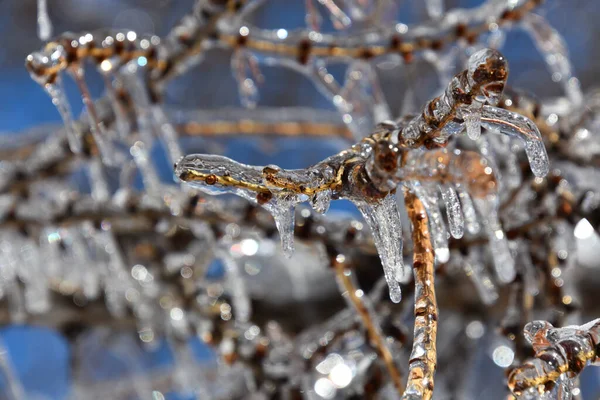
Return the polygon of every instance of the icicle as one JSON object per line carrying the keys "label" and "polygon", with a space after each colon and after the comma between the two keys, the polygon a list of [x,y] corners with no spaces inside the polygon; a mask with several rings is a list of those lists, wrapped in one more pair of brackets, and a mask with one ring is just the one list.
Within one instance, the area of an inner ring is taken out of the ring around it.
{"label": "icicle", "polygon": [[52,23],[49,16],[47,6],[47,0],[37,0],[37,13],[38,33],[38,37],[43,41],[47,41],[52,34],[53,28]]}
{"label": "icicle", "polygon": [[92,189],[92,196],[96,202],[107,202],[110,198],[110,188],[108,183],[104,174],[104,168],[102,163],[99,158],[95,158],[89,162],[89,181],[91,185]]}
{"label": "icicle", "polygon": [[[325,214],[329,209],[332,198],[332,190],[329,188],[317,191],[310,200],[312,206],[314,210],[321,214]],[[329,166],[328,168],[317,170],[309,170],[309,178],[312,183],[320,186],[332,181],[334,177],[333,171]]]}
{"label": "icicle", "polygon": [[71,76],[77,85],[81,93],[82,100],[86,108],[90,123],[90,130],[97,146],[103,162],[109,165],[113,165],[116,163],[115,156],[115,151],[111,147],[107,141],[107,134],[104,126],[97,113],[96,108],[85,80],[84,69],[79,63],[74,63],[69,67],[68,71]]}
{"label": "icicle", "polygon": [[177,132],[174,127],[170,122],[162,107],[159,105],[152,106],[152,113],[155,123],[159,127],[158,131],[167,147],[170,160],[172,164],[178,161],[183,156],[183,152],[179,143]]}
{"label": "icicle", "polygon": [[131,148],[130,152],[142,176],[145,186],[151,194],[155,195],[160,194],[161,183],[153,164],[150,161],[149,153],[151,148],[154,143],[153,128],[153,118],[150,114],[151,105],[146,88],[139,75],[140,71],[136,63],[132,61],[123,69],[121,77],[133,99],[136,111],[137,127],[141,140],[136,142]]}
{"label": "icicle", "polygon": [[440,185],[440,191],[445,204],[449,222],[450,232],[453,237],[458,239],[462,237],[464,232],[464,221],[460,203],[455,189],[448,184]]}
{"label": "icicle", "polygon": [[160,193],[161,187],[160,179],[153,166],[150,160],[149,152],[144,143],[138,140],[130,149],[131,154],[137,167],[141,174],[144,186],[150,194],[156,195]]}
{"label": "icicle", "polygon": [[328,211],[332,197],[332,193],[331,189],[327,189],[322,191],[317,192],[313,197],[311,201],[311,204],[314,210],[321,214],[324,214]]}
{"label": "icicle", "polygon": [[416,182],[411,184],[411,186],[422,203],[428,215],[431,229],[431,236],[435,253],[437,263],[446,263],[449,259],[448,233],[444,223],[438,201],[437,191],[427,188]]}
{"label": "icicle", "polygon": [[382,263],[385,278],[389,288],[390,296],[391,300],[396,303],[400,302],[401,298],[401,291],[398,281],[404,274],[401,221],[397,206],[395,195],[389,195],[377,203],[371,204],[355,201],[354,202],[361,212],[372,233],[374,241]]}
{"label": "icicle", "polygon": [[475,199],[475,204],[484,221],[484,229],[489,241],[489,246],[492,256],[492,260],[496,274],[500,282],[505,283],[509,283],[513,281],[516,275],[515,263],[510,252],[509,246],[497,214],[497,197],[494,195],[490,195],[485,199]]}
{"label": "icicle", "polygon": [[[248,51],[244,49],[237,49],[233,54],[231,61],[231,67],[238,84],[238,88],[241,104],[247,108],[255,108],[257,104],[259,97],[257,86],[257,82],[261,84],[264,79],[259,69],[257,59]],[[247,70],[249,70],[253,78],[252,78],[247,74]]]}
{"label": "icicle", "polygon": [[43,85],[44,89],[51,98],[53,103],[57,109],[63,121],[67,135],[70,150],[74,153],[80,153],[82,150],[82,143],[81,134],[73,119],[69,103],[65,94],[63,85],[62,84],[62,80],[60,76],[57,75],[53,83],[47,83]]}
{"label": "icicle", "polygon": [[[246,285],[240,272],[236,262],[226,250],[218,250],[215,255],[221,259],[225,267],[227,274],[227,279],[228,285],[231,290],[232,301],[233,309],[236,321],[244,323],[249,321],[252,312],[250,299],[247,290]],[[225,247],[230,247],[226,245]]]}
{"label": "icicle", "polygon": [[104,251],[109,258],[106,264],[105,289],[105,299],[107,308],[112,315],[119,317],[124,316],[126,311],[126,299],[125,295],[130,277],[126,267],[125,260],[110,226],[103,226],[101,230],[94,230],[94,235],[97,243]]}
{"label": "icicle", "polygon": [[293,196],[287,196],[276,196],[275,204],[272,208],[271,213],[275,221],[279,234],[284,255],[290,259],[294,252],[294,233],[295,211],[295,204],[298,200]]}
{"label": "icicle", "polygon": [[485,105],[482,111],[482,125],[487,128],[492,129],[496,129],[507,135],[516,137],[524,142],[526,152],[532,172],[538,177],[543,177],[549,172],[549,161],[540,132],[534,122],[527,118],[521,115],[507,110]]}
{"label": "icicle", "polygon": [[444,0],[425,0],[425,4],[427,12],[430,18],[435,19],[437,19],[441,17],[444,13]]}
{"label": "icicle", "polygon": [[536,273],[536,269],[532,262],[528,247],[525,241],[520,241],[517,245],[517,250],[518,264],[520,268],[523,279],[523,283],[525,291],[531,296],[537,296],[539,293],[539,286],[538,279]]}
{"label": "icicle", "polygon": [[472,281],[479,296],[483,303],[490,305],[495,303],[499,296],[498,293],[497,288],[488,272],[483,264],[482,252],[473,250],[469,255],[468,259],[464,261],[464,270],[466,274]]}
{"label": "icicle", "polygon": [[476,140],[480,137],[481,133],[481,115],[479,111],[473,109],[468,112],[464,117],[466,128],[467,134],[471,140]]}
{"label": "icicle", "polygon": [[[117,78],[111,79],[102,68],[99,68],[104,77],[107,98],[109,99],[112,108],[114,112],[116,129],[120,138],[125,139],[131,131],[130,123],[124,106],[121,102],[114,86],[116,84],[120,84]],[[112,63],[111,68],[109,71],[112,71]]]}
{"label": "icicle", "polygon": [[467,232],[472,235],[475,235],[479,233],[481,229],[473,202],[468,192],[463,188],[459,186],[458,192],[461,204],[462,211]]}

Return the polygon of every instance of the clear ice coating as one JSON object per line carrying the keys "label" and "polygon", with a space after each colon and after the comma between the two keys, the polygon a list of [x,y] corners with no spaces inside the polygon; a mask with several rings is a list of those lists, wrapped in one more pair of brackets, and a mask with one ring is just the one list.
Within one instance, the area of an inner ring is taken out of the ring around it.
{"label": "clear ice coating", "polygon": [[515,137],[522,141],[525,147],[525,151],[532,171],[536,177],[543,177],[549,172],[549,159],[539,130],[533,121],[526,117],[517,113],[487,105],[484,105],[482,112],[482,125],[490,129],[496,129],[507,135]]}
{"label": "clear ice coating", "polygon": [[442,195],[442,198],[445,204],[451,234],[453,237],[458,239],[462,237],[464,233],[464,224],[463,213],[461,209],[461,205],[456,190],[449,184],[440,185],[440,191]]}
{"label": "clear ice coating", "polygon": [[43,41],[47,41],[52,34],[53,27],[48,12],[47,4],[47,0],[37,0],[37,13],[38,33],[38,37]]}
{"label": "clear ice coating", "polygon": [[401,289],[398,282],[404,274],[402,233],[400,215],[397,206],[396,197],[393,195],[389,195],[374,204],[354,201],[372,232],[373,238],[381,260],[384,272],[385,279],[388,285],[391,300],[396,303],[401,302]]}

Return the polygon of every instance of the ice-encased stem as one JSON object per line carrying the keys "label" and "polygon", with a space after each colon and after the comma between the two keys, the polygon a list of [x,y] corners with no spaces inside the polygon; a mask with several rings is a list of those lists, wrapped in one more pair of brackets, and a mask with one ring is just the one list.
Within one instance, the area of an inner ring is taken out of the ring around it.
{"label": "ice-encased stem", "polygon": [[404,274],[404,268],[402,255],[403,247],[400,215],[398,211],[396,200],[396,195],[388,195],[378,202],[373,204],[361,202],[356,202],[357,206],[371,230],[375,244],[381,260],[385,278],[389,288],[390,296],[391,300],[396,303],[401,302],[401,290],[398,281]]}
{"label": "ice-encased stem", "polygon": [[535,123],[528,118],[519,114],[503,109],[487,105],[482,108],[482,115],[481,120],[483,126],[489,129],[496,129],[507,135],[515,137],[523,141],[532,172],[537,177],[543,177],[549,172],[549,161],[540,132]]}
{"label": "ice-encased stem", "polygon": [[436,299],[434,279],[434,254],[428,224],[428,217],[423,204],[415,193],[406,191],[405,196],[406,208],[413,228],[412,232],[413,246],[413,269],[415,284],[415,299],[414,312],[415,316],[413,348],[409,360],[409,370],[406,390],[402,396],[403,400],[423,399],[428,400],[432,397],[434,385],[434,377],[437,361],[437,352],[436,348],[438,309]]}

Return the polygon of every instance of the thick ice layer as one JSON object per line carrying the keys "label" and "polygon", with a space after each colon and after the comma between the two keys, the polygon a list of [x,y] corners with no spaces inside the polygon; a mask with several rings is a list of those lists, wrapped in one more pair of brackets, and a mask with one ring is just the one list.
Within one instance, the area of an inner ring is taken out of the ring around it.
{"label": "thick ice layer", "polygon": [[397,206],[395,195],[388,195],[377,203],[371,204],[355,201],[354,202],[361,212],[372,233],[374,241],[382,263],[385,278],[389,288],[390,296],[391,300],[396,303],[400,302],[401,298],[401,290],[398,281],[404,274],[404,268],[402,254],[403,248],[401,222]]}

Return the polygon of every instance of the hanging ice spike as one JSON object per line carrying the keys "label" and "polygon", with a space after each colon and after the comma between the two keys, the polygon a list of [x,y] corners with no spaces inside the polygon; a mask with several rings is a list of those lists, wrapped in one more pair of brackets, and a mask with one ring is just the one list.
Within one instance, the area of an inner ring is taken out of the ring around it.
{"label": "hanging ice spike", "polygon": [[390,297],[393,302],[397,303],[401,301],[401,290],[398,281],[404,275],[404,268],[402,256],[403,252],[403,248],[401,222],[396,202],[396,197],[393,195],[388,195],[377,203],[373,204],[358,202],[356,204],[370,228],[382,263],[385,278],[389,288]]}

